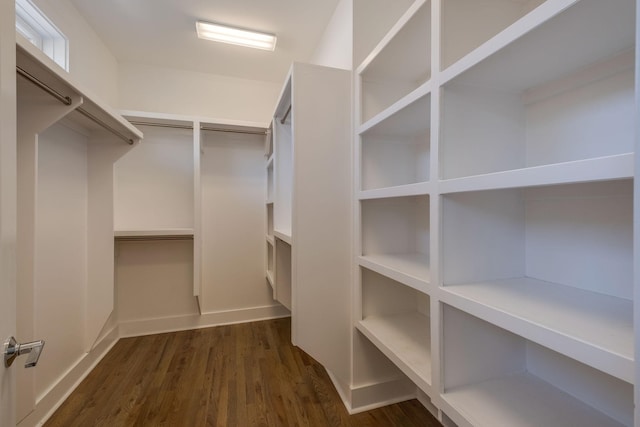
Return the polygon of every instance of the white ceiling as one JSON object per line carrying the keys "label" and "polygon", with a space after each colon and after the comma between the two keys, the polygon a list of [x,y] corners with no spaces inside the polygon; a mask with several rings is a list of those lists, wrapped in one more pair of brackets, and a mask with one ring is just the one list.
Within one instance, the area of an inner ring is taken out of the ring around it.
{"label": "white ceiling", "polygon": [[[120,62],[130,62],[258,80],[282,83],[292,61],[304,61],[309,59],[339,0],[101,0],[71,0]],[[212,21],[276,34],[278,38],[276,49],[271,52],[196,39],[195,20]]]}

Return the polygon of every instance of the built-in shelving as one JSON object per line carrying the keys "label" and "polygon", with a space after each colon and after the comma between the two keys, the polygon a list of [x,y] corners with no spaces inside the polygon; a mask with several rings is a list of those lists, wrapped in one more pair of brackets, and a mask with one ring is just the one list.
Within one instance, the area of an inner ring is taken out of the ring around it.
{"label": "built-in shelving", "polygon": [[349,382],[349,283],[351,275],[350,238],[351,224],[350,207],[352,191],[349,184],[351,173],[351,147],[349,143],[351,130],[350,73],[345,70],[294,62],[285,81],[273,115],[273,153],[266,161],[268,173],[273,175],[273,189],[267,199],[267,234],[275,237],[275,281],[274,298],[291,311],[292,342],[324,365],[342,385]]}
{"label": "built-in shelving", "polygon": [[[15,372],[16,418],[22,420],[35,409],[40,397],[45,396],[100,342],[114,309],[114,249],[113,226],[114,199],[113,195],[114,161],[136,146],[144,135],[108,105],[81,87],[74,78],[22,36],[16,34],[15,62],[17,74],[13,77],[3,66],[3,80],[16,79],[16,94],[15,141],[6,140],[8,148],[14,143],[13,159],[3,159],[3,164],[9,165],[13,162],[15,210],[12,215],[17,224],[12,246],[14,255],[16,288],[15,305],[18,315],[15,333],[25,342],[45,337],[49,358],[42,359],[37,370],[21,370]],[[3,123],[11,127],[11,117]]]}
{"label": "built-in shelving", "polygon": [[633,411],[633,389],[632,385],[545,348],[463,312],[445,305],[443,309],[443,356],[445,360],[443,401],[445,410],[459,426],[493,426],[500,425],[519,426],[542,425],[567,426],[613,426],[632,425]]}
{"label": "built-in shelving", "polygon": [[[593,366],[629,381],[633,378],[632,278],[633,274],[632,252],[633,201],[631,180],[623,180],[518,189],[496,190],[445,195],[443,207],[443,281],[445,288],[457,296],[493,308],[500,312],[480,314],[498,321],[502,314],[508,313],[518,319],[503,318],[500,323],[515,325],[522,322],[518,333],[589,363]],[[468,304],[465,309],[478,312]]]}
{"label": "built-in shelving", "polygon": [[428,94],[380,121],[364,128],[360,133],[361,167],[361,189],[365,191],[408,185],[416,186],[429,181],[430,165],[430,97]]}
{"label": "built-in shelving", "polygon": [[425,294],[366,268],[361,270],[362,280],[362,320],[357,322],[357,329],[367,337],[377,348],[397,365],[402,371],[425,392],[430,390],[431,384],[431,349],[429,329],[429,297]]}
{"label": "built-in shelving", "polygon": [[413,196],[382,199],[361,200],[361,212],[362,254],[360,258],[360,264],[369,267],[382,274],[386,274],[395,279],[426,292],[429,285],[429,238],[430,234],[429,219],[429,196]]}
{"label": "built-in shelving", "polygon": [[361,110],[360,123],[365,122],[429,80],[431,76],[431,2],[427,0],[418,0],[408,10],[367,58],[359,68],[358,72],[361,76]]}
{"label": "built-in shelving", "polygon": [[[358,384],[371,383],[382,388],[385,379],[375,375],[392,363],[438,405],[440,421],[446,426],[633,425],[637,335],[634,326],[634,198],[636,127],[636,1],[560,0],[450,0],[437,2],[415,1],[357,69],[355,95],[354,146],[355,276],[353,313],[358,334],[353,342],[354,377]],[[419,354],[422,368],[410,361]]]}
{"label": "built-in shelving", "polygon": [[[443,89],[442,97],[441,152],[441,178],[455,178],[632,153],[634,139],[634,1],[620,0],[613,5],[592,0],[582,0],[506,46],[458,74],[453,70]],[[465,117],[464,126],[460,126],[460,117]],[[489,50],[490,44],[482,47]]]}

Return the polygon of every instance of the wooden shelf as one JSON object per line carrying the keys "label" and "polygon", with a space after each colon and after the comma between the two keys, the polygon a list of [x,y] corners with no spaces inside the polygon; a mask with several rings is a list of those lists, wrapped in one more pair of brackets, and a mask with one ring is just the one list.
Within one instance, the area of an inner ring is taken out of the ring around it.
{"label": "wooden shelf", "polygon": [[439,183],[441,193],[447,193],[533,186],[563,184],[632,178],[634,174],[634,153],[623,154],[555,164],[473,176],[461,178],[444,180]]}
{"label": "wooden shelf", "polygon": [[[522,373],[446,390],[442,397],[445,404],[458,412],[460,416],[451,416],[461,426],[485,427],[502,426],[518,427],[522,426],[587,427],[597,427],[614,426],[619,427],[623,425],[546,382],[530,374]],[[446,411],[450,416],[455,413]]]}
{"label": "wooden shelf", "polygon": [[370,255],[358,257],[359,265],[411,287],[424,293],[428,293],[430,285],[430,272],[428,255],[416,253],[414,254],[400,254]]}
{"label": "wooden shelf", "polygon": [[114,231],[114,235],[117,240],[142,240],[165,239],[192,239],[194,235],[193,229],[185,228],[176,228],[174,229],[164,229],[142,230],[118,230]]}
{"label": "wooden shelf", "polygon": [[633,324],[633,305],[632,301],[529,278],[516,278],[498,281],[446,286],[442,288],[442,300],[449,304],[557,351],[625,381],[632,382],[634,377]]}
{"label": "wooden shelf", "polygon": [[357,329],[361,332],[383,353],[390,359],[419,387],[427,393],[431,391],[431,362],[429,317],[418,313],[409,313],[384,316],[371,316],[357,322]]}

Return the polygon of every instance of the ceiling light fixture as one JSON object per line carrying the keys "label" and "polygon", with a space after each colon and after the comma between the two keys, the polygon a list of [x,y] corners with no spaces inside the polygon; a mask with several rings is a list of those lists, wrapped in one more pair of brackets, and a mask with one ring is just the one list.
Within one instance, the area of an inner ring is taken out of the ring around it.
{"label": "ceiling light fixture", "polygon": [[218,24],[200,21],[196,21],[196,27],[198,38],[231,44],[272,51],[274,51],[277,39],[275,35],[271,34],[236,28]]}

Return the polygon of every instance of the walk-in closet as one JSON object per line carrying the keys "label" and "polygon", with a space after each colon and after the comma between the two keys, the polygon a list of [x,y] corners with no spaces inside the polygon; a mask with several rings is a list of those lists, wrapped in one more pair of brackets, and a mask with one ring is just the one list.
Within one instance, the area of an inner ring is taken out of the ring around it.
{"label": "walk-in closet", "polygon": [[345,426],[510,427],[640,426],[640,307],[640,189],[634,184],[640,165],[635,153],[640,145],[638,0],[366,0],[237,2],[72,0],[17,0],[0,4],[0,328],[5,364],[0,370],[0,427],[95,425]]}

